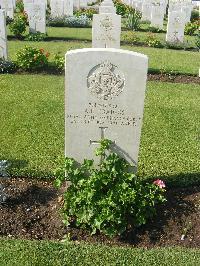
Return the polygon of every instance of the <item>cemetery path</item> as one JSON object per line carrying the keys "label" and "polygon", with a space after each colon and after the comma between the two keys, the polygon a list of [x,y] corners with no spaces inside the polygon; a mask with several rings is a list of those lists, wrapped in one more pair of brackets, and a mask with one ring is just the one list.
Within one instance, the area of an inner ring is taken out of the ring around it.
{"label": "cemetery path", "polygon": [[159,207],[157,211],[158,215],[146,225],[139,228],[133,231],[128,231],[121,237],[110,239],[102,235],[90,236],[89,232],[73,227],[66,229],[62,223],[60,215],[60,209],[63,203],[62,196],[64,189],[56,190],[50,182],[40,181],[36,181],[28,179],[21,179],[12,179],[0,182],[6,186],[6,192],[8,196],[7,201],[0,205],[0,236],[12,238],[48,240],[62,240],[65,234],[72,241],[84,241],[92,243],[103,243],[109,245],[128,246],[143,247],[147,248],[171,246],[194,247],[200,247],[200,187],[179,188],[167,189],[167,198],[168,200],[164,206]]}

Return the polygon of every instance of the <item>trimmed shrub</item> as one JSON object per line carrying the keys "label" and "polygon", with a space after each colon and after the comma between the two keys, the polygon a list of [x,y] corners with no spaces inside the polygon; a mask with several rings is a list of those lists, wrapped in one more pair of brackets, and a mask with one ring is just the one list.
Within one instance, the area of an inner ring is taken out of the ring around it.
{"label": "trimmed shrub", "polygon": [[156,38],[155,34],[151,33],[149,33],[146,39],[146,43],[149,47],[162,48],[163,46],[163,45],[160,40]]}
{"label": "trimmed shrub", "polygon": [[97,10],[93,8],[88,8],[90,9],[81,9],[76,11],[74,15],[78,17],[82,16],[86,16],[90,19],[92,19],[94,14],[97,14]]}
{"label": "trimmed shrub", "polygon": [[9,27],[10,31],[14,34],[16,38],[21,39],[22,39],[22,35],[25,33],[26,29],[26,21],[24,16],[20,15],[16,15],[14,18],[13,22],[10,23]]}
{"label": "trimmed shrub", "polygon": [[35,32],[37,33],[29,33],[25,38],[26,41],[32,41],[37,42],[45,40],[45,39],[47,36],[48,35],[40,32]]}
{"label": "trimmed shrub", "polygon": [[198,29],[198,22],[192,22],[194,23],[190,22],[186,24],[185,29],[184,31],[185,35],[191,35],[191,36],[195,34],[195,33]]}
{"label": "trimmed shrub", "polygon": [[136,34],[137,33],[133,32],[129,31],[122,35],[122,41],[132,44],[136,44],[140,43],[140,39],[139,38]]}
{"label": "trimmed shrub", "polygon": [[16,55],[17,57],[16,63],[18,67],[24,70],[34,70],[41,69],[47,66],[48,64],[48,58],[50,54],[49,53],[44,51],[44,49],[35,48],[26,46],[26,47],[18,51]]}

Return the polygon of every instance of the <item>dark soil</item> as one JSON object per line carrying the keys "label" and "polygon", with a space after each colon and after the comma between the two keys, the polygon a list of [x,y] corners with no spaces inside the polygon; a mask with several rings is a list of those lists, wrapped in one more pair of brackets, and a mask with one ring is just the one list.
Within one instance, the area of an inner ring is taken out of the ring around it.
{"label": "dark soil", "polygon": [[200,247],[200,187],[179,188],[167,189],[167,201],[164,205],[159,207],[157,211],[157,216],[146,225],[136,229],[135,231],[126,232],[122,237],[117,237],[113,239],[100,235],[90,236],[89,232],[74,227],[64,228],[60,214],[60,209],[63,203],[62,197],[62,193],[64,189],[56,190],[50,182],[27,180],[29,179],[10,179],[6,181],[1,181],[6,187],[6,192],[8,195],[7,201],[0,205],[0,236],[14,238],[29,239],[62,240],[66,234],[71,241],[84,241],[92,243],[102,243],[110,245],[129,246],[145,247],[146,248],[170,246],[195,247]]}
{"label": "dark soil", "polygon": [[148,80],[151,81],[159,81],[164,82],[181,83],[195,83],[200,84],[200,78],[197,76],[182,75],[178,74],[180,75],[163,74],[158,73],[160,74],[148,74]]}

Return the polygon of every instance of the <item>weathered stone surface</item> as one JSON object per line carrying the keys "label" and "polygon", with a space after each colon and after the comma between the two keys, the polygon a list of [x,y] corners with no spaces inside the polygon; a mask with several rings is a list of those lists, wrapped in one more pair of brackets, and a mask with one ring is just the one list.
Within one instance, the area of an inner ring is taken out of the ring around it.
{"label": "weathered stone surface", "polygon": [[107,138],[113,141],[113,149],[135,166],[137,165],[141,131],[143,112],[146,84],[148,61],[147,56],[129,51],[117,49],[105,49],[84,49],[71,51],[66,54],[66,84],[65,107],[65,156],[74,158],[81,163],[84,158],[94,159],[94,150],[97,146],[100,139]]}
{"label": "weathered stone surface", "polygon": [[46,7],[44,3],[40,4],[27,4],[28,12],[29,26],[29,30],[32,34],[33,33],[37,32],[46,33]]}
{"label": "weathered stone surface", "polygon": [[92,47],[95,48],[120,48],[120,44],[121,26],[121,16],[114,14],[101,14],[97,15],[93,15],[92,34]]}
{"label": "weathered stone surface", "polygon": [[176,43],[181,43],[184,41],[184,37],[185,19],[185,14],[182,12],[173,11],[168,14],[168,20],[167,29],[166,40],[167,42]]}
{"label": "weathered stone surface", "polygon": [[5,11],[1,10],[0,11],[0,58],[2,58],[7,59],[8,55],[7,54],[7,42],[6,25],[6,20]]}

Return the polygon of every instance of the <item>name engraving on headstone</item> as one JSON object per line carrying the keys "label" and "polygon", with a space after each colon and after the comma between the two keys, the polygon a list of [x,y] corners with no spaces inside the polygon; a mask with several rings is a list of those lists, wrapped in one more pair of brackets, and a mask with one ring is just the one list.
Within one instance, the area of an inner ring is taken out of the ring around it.
{"label": "name engraving on headstone", "polygon": [[85,110],[83,114],[84,115],[78,114],[69,114],[68,113],[67,118],[71,125],[72,124],[88,124],[107,125],[128,126],[135,126],[136,124],[136,118],[132,117],[133,116],[126,115],[124,109],[120,108],[117,104],[98,103],[94,102],[94,103],[90,102],[88,106]]}

